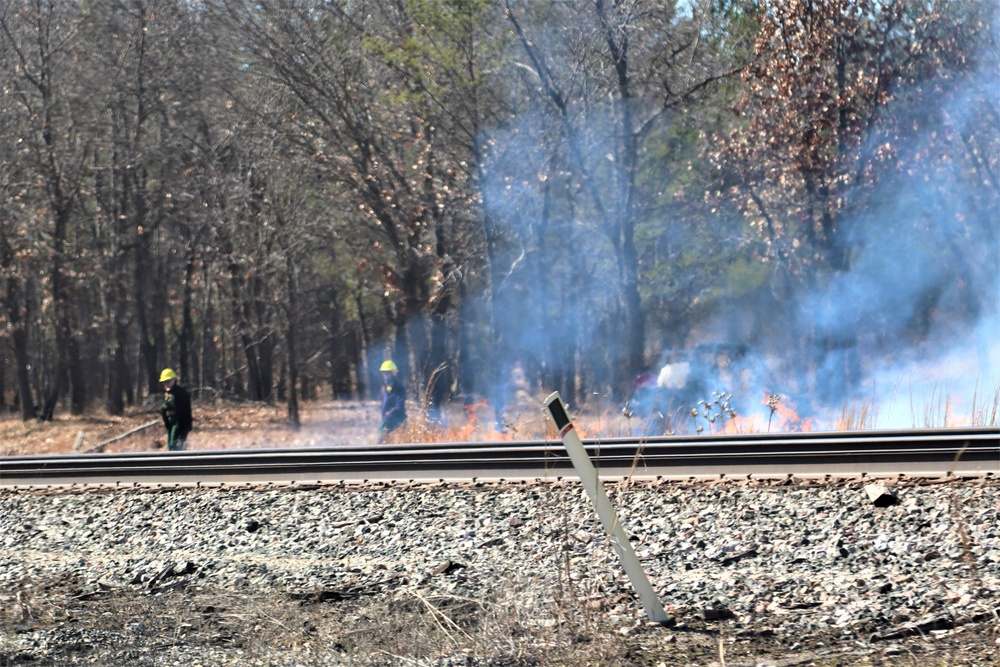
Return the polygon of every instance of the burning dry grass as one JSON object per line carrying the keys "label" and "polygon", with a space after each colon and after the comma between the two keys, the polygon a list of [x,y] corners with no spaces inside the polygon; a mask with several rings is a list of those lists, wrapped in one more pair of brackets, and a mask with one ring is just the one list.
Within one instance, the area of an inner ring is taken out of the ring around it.
{"label": "burning dry grass", "polygon": [[[882,409],[876,400],[845,402],[838,413],[825,418],[803,415],[791,397],[764,391],[754,413],[743,415],[730,408],[731,396],[718,393],[696,405],[664,415],[633,415],[616,403],[595,396],[584,407],[568,406],[581,436],[606,438],[664,434],[699,435],[802,432],[823,429],[841,431],[870,430],[889,427],[914,428],[997,426],[1000,422],[1000,383],[990,391],[976,391],[971,400],[963,401],[945,392],[932,392],[930,400],[908,399],[909,423],[886,425],[884,419],[898,404]],[[291,428],[284,405],[244,402],[195,400],[196,427],[188,442],[190,449],[241,449],[371,445],[378,441],[379,407],[375,401],[346,401],[305,403],[300,410],[301,427]],[[11,414],[0,418],[0,455],[59,454],[94,451],[120,452],[165,450],[165,435],[156,410],[136,409],[120,417],[95,413],[76,417],[65,415],[51,421],[23,421]],[[543,407],[544,396],[524,397],[499,416],[485,400],[447,407],[432,418],[425,404],[411,403],[408,422],[389,437],[391,442],[482,442],[549,439],[558,437]]]}
{"label": "burning dry grass", "polygon": [[442,411],[440,416],[432,417],[428,409],[420,407],[410,410],[407,422],[390,436],[392,442],[484,442],[541,439],[555,437],[554,429],[542,412],[540,400],[535,414],[512,421],[502,415],[498,416],[492,407],[484,400],[462,406],[453,406]]}
{"label": "burning dry grass", "polygon": [[984,426],[997,425],[1000,408],[1000,383],[989,393],[980,393],[978,388],[973,394],[966,408],[961,400],[936,388],[932,391],[930,399],[921,409],[911,410],[913,414],[923,417],[921,426],[928,428],[939,427]]}

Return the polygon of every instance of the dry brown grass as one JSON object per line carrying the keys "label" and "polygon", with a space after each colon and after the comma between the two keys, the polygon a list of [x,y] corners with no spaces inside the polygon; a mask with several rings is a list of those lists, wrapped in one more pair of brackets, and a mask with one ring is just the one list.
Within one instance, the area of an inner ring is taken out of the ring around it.
{"label": "dry brown grass", "polygon": [[[289,425],[285,405],[198,399],[194,404],[195,430],[188,438],[189,449],[281,448],[375,444],[378,440],[379,407],[375,401],[304,402],[300,410],[301,426],[296,430]],[[165,450],[166,439],[156,410],[134,409],[121,416],[104,415],[97,411],[78,417],[62,414],[52,421],[23,421],[14,415],[0,415],[0,455],[57,454],[89,451],[124,452]],[[483,442],[556,438],[556,434],[543,407],[544,397],[522,394],[499,420],[487,402],[448,406],[440,421],[429,421],[424,405],[412,401],[407,423],[390,437],[390,442]],[[997,426],[1000,422],[1000,383],[989,391],[976,391],[970,403],[964,404],[946,394],[934,393],[928,404],[919,407],[912,398],[913,427]],[[580,409],[569,406],[579,433],[584,437],[617,437],[646,431],[642,419],[624,415],[620,406],[596,400]],[[796,414],[794,404],[784,398],[776,403],[771,419],[739,416],[710,426],[703,434],[722,433],[786,432],[818,428],[815,418]],[[830,420],[832,430],[870,430],[880,428],[878,403],[873,400],[845,402],[839,414]]]}
{"label": "dry brown grass", "polygon": [[[318,665],[490,665],[508,667],[551,665],[570,667],[729,665],[810,665],[834,667],[862,664],[896,667],[917,664],[933,667],[979,667],[996,664],[999,621],[965,627],[933,638],[914,635],[887,644],[813,634],[804,645],[753,633],[738,635],[722,623],[705,622],[694,616],[680,616],[676,627],[611,622],[606,611],[607,598],[587,589],[587,581],[568,582],[547,600],[538,597],[530,580],[497,581],[490,599],[472,599],[431,593],[404,586],[373,596],[337,601],[293,600],[278,590],[236,591],[191,584],[158,593],[126,587],[113,588],[96,595],[79,595],[77,581],[24,582],[0,608],[0,664],[164,664],[156,659],[168,648],[174,657],[188,656],[199,664]],[[56,654],[43,658],[17,638],[27,636],[41,638]],[[891,646],[898,648],[891,658],[883,652]]]}
{"label": "dry brown grass", "polygon": [[[301,409],[302,427],[296,430],[289,426],[284,406],[250,403],[196,401],[194,407],[195,429],[188,439],[189,449],[217,449],[320,446],[327,445],[369,444],[375,441],[378,421],[378,408],[374,403],[354,402],[307,403]],[[77,417],[62,414],[52,421],[24,420],[8,415],[0,419],[0,455],[55,454],[87,451],[97,447],[106,452],[156,451],[166,449],[165,433],[156,412],[137,409],[118,417],[93,413]],[[100,447],[104,443],[150,423],[156,423],[133,434]]]}

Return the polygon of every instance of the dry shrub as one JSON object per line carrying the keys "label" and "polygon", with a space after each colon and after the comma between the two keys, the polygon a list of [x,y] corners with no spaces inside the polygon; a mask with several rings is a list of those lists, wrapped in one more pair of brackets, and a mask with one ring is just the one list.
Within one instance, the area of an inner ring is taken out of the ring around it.
{"label": "dry shrub", "polygon": [[23,623],[50,623],[66,619],[69,615],[67,610],[70,601],[67,595],[56,590],[56,585],[24,578],[13,590],[0,595],[0,625]]}
{"label": "dry shrub", "polygon": [[417,589],[403,588],[387,596],[358,602],[345,609],[342,603],[314,603],[314,650],[333,650],[351,664],[446,664],[475,659],[503,665],[579,664],[598,665],[619,665],[624,650],[620,642],[602,626],[601,614],[567,594],[548,600],[538,600],[529,582],[502,582],[489,600],[477,600],[447,595],[426,595]]}

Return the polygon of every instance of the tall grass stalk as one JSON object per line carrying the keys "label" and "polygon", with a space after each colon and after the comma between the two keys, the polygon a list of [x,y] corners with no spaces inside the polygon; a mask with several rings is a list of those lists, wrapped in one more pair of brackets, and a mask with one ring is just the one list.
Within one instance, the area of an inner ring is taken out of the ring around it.
{"label": "tall grass stalk", "polygon": [[[866,400],[844,400],[838,412],[819,419],[817,415],[797,415],[793,404],[780,394],[769,394],[761,404],[763,409],[758,414],[738,415],[730,407],[732,395],[716,392],[714,402],[701,401],[696,405],[650,415],[633,414],[630,406],[609,410],[606,396],[597,404],[577,406],[573,424],[584,438],[633,437],[638,433],[642,439],[659,435],[696,435],[718,433],[745,433],[806,431],[818,428],[840,431],[861,431],[902,426],[897,422],[909,420],[909,428],[987,427],[1000,425],[1000,385],[999,381],[986,393],[978,383],[966,410],[966,400],[935,385],[925,397],[912,385],[908,394],[909,415],[893,416],[900,393],[898,386],[894,386],[885,402],[879,402],[874,393]],[[542,406],[543,398],[537,398],[538,412],[525,411],[515,416],[494,413],[494,409],[485,399],[465,405],[441,406],[440,419],[432,417],[429,386],[411,403],[407,422],[389,437],[390,442],[461,442],[551,439],[556,435]]]}
{"label": "tall grass stalk", "polygon": [[874,408],[874,402],[869,402],[858,405],[853,403],[844,402],[840,416],[837,421],[834,430],[841,431],[870,430],[875,428],[876,420],[876,412]]}

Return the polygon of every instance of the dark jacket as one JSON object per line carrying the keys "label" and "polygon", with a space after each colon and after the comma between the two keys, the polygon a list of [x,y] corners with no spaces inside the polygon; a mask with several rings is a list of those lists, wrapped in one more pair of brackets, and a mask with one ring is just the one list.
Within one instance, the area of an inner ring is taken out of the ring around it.
{"label": "dark jacket", "polygon": [[178,384],[174,384],[170,389],[166,390],[165,397],[161,412],[166,429],[170,431],[175,424],[182,435],[190,432],[193,426],[193,422],[190,395],[186,389]]}
{"label": "dark jacket", "polygon": [[382,404],[382,417],[381,430],[385,433],[392,432],[406,421],[406,393],[404,384],[397,378],[393,378],[387,383],[383,384],[381,392]]}

